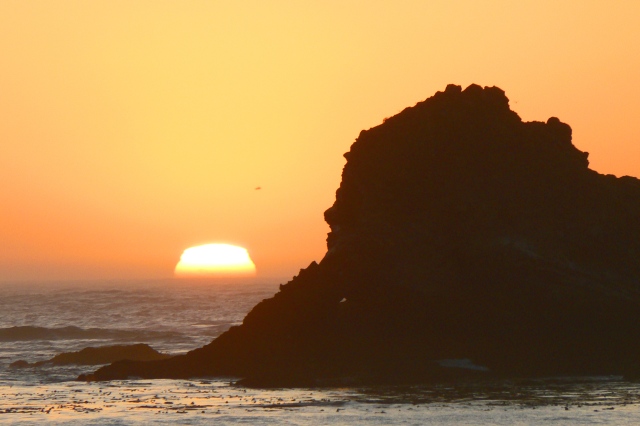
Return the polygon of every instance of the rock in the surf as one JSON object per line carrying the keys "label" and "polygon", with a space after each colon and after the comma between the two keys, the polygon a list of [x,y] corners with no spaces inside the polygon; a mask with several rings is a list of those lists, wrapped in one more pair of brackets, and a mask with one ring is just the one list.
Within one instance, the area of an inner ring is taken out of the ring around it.
{"label": "rock in the surf", "polygon": [[88,347],[76,352],[62,353],[55,356],[47,360],[31,363],[21,360],[12,363],[9,367],[14,368],[39,367],[46,365],[68,365],[72,364],[81,365],[96,365],[112,363],[121,360],[144,361],[160,360],[170,358],[170,356],[157,351],[146,344],[134,344],[132,345],[119,345],[96,347]]}

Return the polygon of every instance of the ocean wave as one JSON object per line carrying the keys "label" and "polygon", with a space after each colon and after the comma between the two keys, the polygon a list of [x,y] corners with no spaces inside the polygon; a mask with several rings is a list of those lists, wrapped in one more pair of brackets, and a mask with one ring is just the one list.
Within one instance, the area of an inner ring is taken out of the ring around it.
{"label": "ocean wave", "polygon": [[118,329],[88,328],[87,329],[74,326],[69,326],[56,328],[52,328],[32,326],[13,326],[15,327],[0,328],[0,342],[42,340],[108,340],[131,341],[170,340],[183,340],[188,337],[181,333],[173,331],[128,330]]}

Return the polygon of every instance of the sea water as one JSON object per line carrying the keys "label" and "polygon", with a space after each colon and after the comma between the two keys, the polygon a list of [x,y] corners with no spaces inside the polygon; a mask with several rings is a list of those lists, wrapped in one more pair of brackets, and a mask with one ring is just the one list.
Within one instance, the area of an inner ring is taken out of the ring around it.
{"label": "sea water", "polygon": [[565,378],[408,386],[381,386],[330,388],[254,389],[234,385],[235,378],[200,378],[189,380],[135,380],[87,383],[73,380],[80,374],[96,370],[95,366],[53,366],[10,368],[11,363],[18,360],[33,362],[48,359],[59,353],[75,351],[91,346],[145,343],[164,353],[179,354],[206,344],[233,325],[239,324],[255,303],[276,293],[280,280],[193,283],[167,280],[163,281],[63,283],[7,283],[0,285],[0,423],[15,424],[146,424],[283,424],[306,425],[329,424],[409,424],[482,425],[505,424],[637,424],[640,420],[640,385],[614,377]]}

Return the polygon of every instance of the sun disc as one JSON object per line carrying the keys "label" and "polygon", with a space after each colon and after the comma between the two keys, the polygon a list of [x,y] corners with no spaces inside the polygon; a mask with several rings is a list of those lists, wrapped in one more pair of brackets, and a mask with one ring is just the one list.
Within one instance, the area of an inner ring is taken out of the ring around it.
{"label": "sun disc", "polygon": [[241,276],[255,275],[256,270],[255,265],[251,259],[246,249],[240,247],[227,244],[206,244],[187,248],[183,253],[175,269],[176,276],[185,277],[201,277],[227,275]]}

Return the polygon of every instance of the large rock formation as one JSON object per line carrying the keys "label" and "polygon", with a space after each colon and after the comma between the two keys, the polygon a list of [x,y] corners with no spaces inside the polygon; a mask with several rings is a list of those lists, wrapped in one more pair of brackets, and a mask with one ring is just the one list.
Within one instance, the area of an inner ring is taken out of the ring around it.
{"label": "large rock formation", "polygon": [[524,375],[627,373],[640,363],[640,180],[599,174],[588,168],[587,154],[573,146],[571,128],[554,117],[545,122],[524,122],[509,108],[507,96],[498,88],[472,85],[464,90],[451,84],[445,90],[360,134],[349,151],[334,205],[324,213],[330,228],[327,253],[319,264],[312,263],[275,295],[254,307],[241,326],[233,327],[210,344],[180,357],[147,363],[121,362],[99,369],[92,378],[100,380],[131,376],[176,378],[209,375],[231,375],[266,381],[354,377],[363,380],[426,380],[444,375],[436,360],[465,358],[488,367],[493,374]]}

